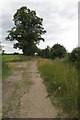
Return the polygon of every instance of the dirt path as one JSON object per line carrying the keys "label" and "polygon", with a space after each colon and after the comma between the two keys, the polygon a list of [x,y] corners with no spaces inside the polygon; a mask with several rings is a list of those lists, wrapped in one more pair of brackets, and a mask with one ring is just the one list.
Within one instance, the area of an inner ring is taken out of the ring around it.
{"label": "dirt path", "polygon": [[[7,110],[5,115],[8,117],[15,118],[13,117],[22,118],[55,118],[57,114],[56,110],[53,106],[49,98],[47,98],[47,93],[44,83],[43,85],[43,81],[38,72],[37,67],[37,61],[32,61],[27,64],[25,63],[19,64],[17,68],[17,72],[15,74],[15,72],[7,79],[6,80],[6,85],[4,82],[3,87],[3,105]],[[15,86],[16,84],[18,88],[17,87],[14,93]],[[28,66],[28,68],[26,71],[25,66]],[[24,77],[22,75],[23,71],[25,73],[24,76]],[[18,97],[14,99],[15,98],[11,96],[13,96]],[[6,102],[10,104],[8,104],[6,106]],[[26,72],[26,74],[24,71],[25,68]],[[25,79],[23,81],[22,78],[24,78]],[[12,102],[9,101],[12,100]],[[14,74],[14,79],[13,77]],[[28,92],[27,90],[28,87]],[[6,92],[7,90],[7,94]],[[11,107],[12,105],[12,109]],[[20,85],[17,85],[18,84]]]}
{"label": "dirt path", "polygon": [[2,106],[3,108],[2,113],[3,117],[14,118],[20,117],[19,114],[21,107],[21,100],[24,95],[27,91],[29,86],[29,84],[28,80],[25,79],[25,78],[27,74],[26,75],[27,68],[29,64],[29,62],[22,62],[16,63],[18,62],[14,62],[9,64],[11,65],[9,66],[12,66],[12,69],[14,65],[14,68],[13,73],[7,78],[3,80],[2,85]]}
{"label": "dirt path", "polygon": [[49,98],[47,98],[47,93],[44,85],[43,82],[42,78],[41,78],[39,73],[38,72],[36,64],[38,62],[34,61],[33,61],[30,67],[29,66],[28,75],[30,76],[30,80],[31,79],[33,84],[32,84],[28,94],[27,95],[25,94],[22,100],[22,107],[21,114],[22,112],[22,117],[35,118],[55,118],[57,113],[56,112],[55,108],[53,107]]}

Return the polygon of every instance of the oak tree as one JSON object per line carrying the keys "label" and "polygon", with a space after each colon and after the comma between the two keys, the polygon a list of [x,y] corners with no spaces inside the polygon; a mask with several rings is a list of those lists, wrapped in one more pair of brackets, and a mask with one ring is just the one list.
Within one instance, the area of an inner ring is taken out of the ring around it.
{"label": "oak tree", "polygon": [[31,10],[29,9],[25,6],[24,6],[19,9],[17,11],[14,15],[13,18],[14,23],[14,27],[10,30],[8,32],[8,37],[7,35],[6,40],[15,41],[16,39],[17,43],[14,44],[14,48],[17,48],[22,49],[24,55],[32,55],[36,52],[37,48],[37,46],[35,45],[39,44],[39,43],[41,40],[44,41],[44,38],[40,35],[42,35],[47,32],[44,29],[42,23],[43,21],[44,20],[36,15],[36,11]]}

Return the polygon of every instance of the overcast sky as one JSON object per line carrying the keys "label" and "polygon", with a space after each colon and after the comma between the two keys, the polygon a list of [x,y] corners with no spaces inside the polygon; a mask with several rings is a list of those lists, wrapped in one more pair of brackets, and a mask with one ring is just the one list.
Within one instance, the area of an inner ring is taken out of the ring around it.
{"label": "overcast sky", "polygon": [[10,52],[22,52],[13,48],[13,43],[5,40],[5,38],[7,35],[7,31],[13,27],[13,20],[12,22],[13,16],[16,12],[16,10],[23,6],[26,6],[32,10],[36,10],[38,16],[42,17],[43,19],[43,25],[45,29],[48,32],[44,35],[45,41],[46,42],[40,42],[39,48],[45,48],[47,45],[51,47],[55,44],[58,43],[62,45],[64,45],[69,52],[71,52],[73,48],[77,47],[78,45],[78,1],[80,0],[35,0],[35,3],[34,0],[4,0],[0,1],[0,20],[0,38],[1,42],[4,47],[4,50],[9,53]]}

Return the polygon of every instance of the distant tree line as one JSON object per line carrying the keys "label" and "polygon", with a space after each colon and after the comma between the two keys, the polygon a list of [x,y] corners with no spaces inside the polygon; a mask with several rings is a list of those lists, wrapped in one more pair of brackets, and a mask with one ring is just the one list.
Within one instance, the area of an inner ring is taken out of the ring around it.
{"label": "distant tree line", "polygon": [[74,48],[71,53],[67,53],[66,48],[63,46],[59,44],[56,44],[52,46],[54,47],[50,48],[48,45],[45,49],[41,50],[40,48],[38,51],[38,55],[45,58],[57,59],[55,58],[61,59],[65,57],[67,54],[68,58],[69,62],[70,62],[78,68],[76,69],[80,69],[80,47]]}
{"label": "distant tree line", "polygon": [[66,53],[67,53],[65,48],[61,45],[57,43],[58,44],[53,45],[53,47],[49,48],[51,47],[47,46],[48,47],[42,50],[39,50],[38,53],[38,55],[42,57],[49,58],[53,59],[58,58],[60,59],[65,57]]}

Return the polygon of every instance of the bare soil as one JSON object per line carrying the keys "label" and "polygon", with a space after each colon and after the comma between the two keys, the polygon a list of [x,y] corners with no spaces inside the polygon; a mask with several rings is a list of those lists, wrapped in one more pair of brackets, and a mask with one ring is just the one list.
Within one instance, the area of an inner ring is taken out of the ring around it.
{"label": "bare soil", "polygon": [[2,95],[3,101],[2,99],[3,105],[3,117],[14,118],[55,118],[57,116],[57,112],[55,108],[52,104],[50,100],[47,96],[47,93],[45,85],[43,84],[43,80],[40,75],[37,68],[37,61],[35,60],[27,62],[13,63],[11,64],[14,64],[15,68],[13,72],[9,77],[4,80],[3,81],[3,88],[2,86],[3,93],[3,97]]}

